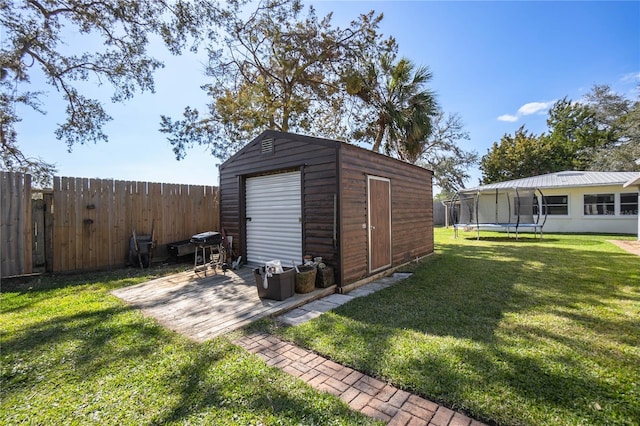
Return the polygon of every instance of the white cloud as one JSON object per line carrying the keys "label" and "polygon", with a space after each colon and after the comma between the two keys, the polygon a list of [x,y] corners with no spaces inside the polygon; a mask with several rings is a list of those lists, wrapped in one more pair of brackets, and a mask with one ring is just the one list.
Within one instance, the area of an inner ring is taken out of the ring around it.
{"label": "white cloud", "polygon": [[542,114],[547,113],[548,109],[557,101],[553,100],[552,101],[540,102],[530,102],[523,105],[518,109],[515,115],[511,114],[504,114],[496,118],[500,121],[509,122],[514,122],[518,121],[521,117],[534,114]]}
{"label": "white cloud", "polygon": [[500,121],[511,122],[515,122],[518,120],[518,116],[511,115],[507,114],[505,114],[498,117],[499,122]]}
{"label": "white cloud", "polygon": [[629,82],[640,82],[640,72],[632,72],[634,73],[629,73],[625,75],[621,78],[621,81],[626,83]]}
{"label": "white cloud", "polygon": [[553,104],[556,101],[550,101],[546,102],[532,102],[522,105],[518,110],[518,115],[529,115],[542,112],[546,112]]}

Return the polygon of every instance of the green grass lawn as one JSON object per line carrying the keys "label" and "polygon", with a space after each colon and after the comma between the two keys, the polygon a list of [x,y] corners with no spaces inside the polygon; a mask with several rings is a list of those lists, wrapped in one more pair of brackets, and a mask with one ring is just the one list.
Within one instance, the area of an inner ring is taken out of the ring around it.
{"label": "green grass lawn", "polygon": [[0,302],[0,425],[24,424],[43,425],[76,424],[142,425],[147,424],[270,425],[375,424],[373,420],[352,411],[337,398],[316,391],[232,344],[228,338],[219,338],[199,345],[166,330],[109,294],[110,290],[152,278],[147,271],[126,270],[113,273],[95,274],[77,278],[64,277],[36,279],[13,289],[4,282]]}
{"label": "green grass lawn", "polygon": [[612,236],[545,235],[542,242],[527,236],[519,241],[498,233],[482,233],[481,241],[476,241],[474,233],[462,233],[456,241],[452,230],[436,229],[436,254],[414,268],[414,275],[401,283],[367,297],[359,298],[306,324],[290,328],[270,327],[272,331],[339,362],[482,420],[503,425],[587,425],[640,424],[640,258],[625,252],[606,241]]}
{"label": "green grass lawn", "polygon": [[[546,235],[543,241],[526,238],[516,241],[498,233],[483,233],[479,242],[471,232],[453,240],[453,230],[436,229],[436,254],[413,268],[415,275],[399,284],[352,302],[299,327],[283,328],[268,322],[260,325],[333,359],[485,421],[505,425],[583,425],[637,424],[640,417],[640,260],[607,242],[607,236]],[[305,424],[375,424],[372,420],[352,411],[335,397],[317,392],[234,345],[225,336],[200,345],[166,330],[109,294],[110,290],[150,279],[149,271],[128,270],[111,273],[35,279],[13,290],[4,283],[0,301],[0,424]]]}

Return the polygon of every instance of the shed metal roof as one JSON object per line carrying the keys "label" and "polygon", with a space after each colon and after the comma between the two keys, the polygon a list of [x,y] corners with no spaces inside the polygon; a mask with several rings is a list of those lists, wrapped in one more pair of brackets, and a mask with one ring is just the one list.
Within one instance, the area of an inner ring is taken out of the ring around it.
{"label": "shed metal roof", "polygon": [[411,168],[416,168],[430,171],[433,175],[433,170],[402,160],[391,157],[382,153],[379,153],[342,140],[324,138],[268,129],[262,132],[221,164],[218,169],[224,169],[235,161],[243,156],[247,151],[251,151],[253,145],[261,144],[264,141],[270,139],[295,141],[315,145],[335,146],[340,148],[360,150],[368,156],[384,158],[386,160],[390,159],[395,162],[399,162]]}
{"label": "shed metal roof", "polygon": [[461,190],[461,192],[470,192],[499,189],[526,188],[541,188],[539,189],[552,188],[581,187],[594,186],[622,185],[638,176],[638,172],[608,172],[586,171],[564,171],[514,180],[513,180],[478,186]]}

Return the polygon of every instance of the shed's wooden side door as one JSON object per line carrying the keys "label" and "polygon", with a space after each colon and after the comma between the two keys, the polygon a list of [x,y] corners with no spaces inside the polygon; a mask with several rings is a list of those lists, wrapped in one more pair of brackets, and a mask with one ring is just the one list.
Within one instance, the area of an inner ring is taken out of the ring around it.
{"label": "shed's wooden side door", "polygon": [[372,176],[368,176],[368,228],[369,250],[369,272],[374,272],[391,266],[391,208],[390,179]]}

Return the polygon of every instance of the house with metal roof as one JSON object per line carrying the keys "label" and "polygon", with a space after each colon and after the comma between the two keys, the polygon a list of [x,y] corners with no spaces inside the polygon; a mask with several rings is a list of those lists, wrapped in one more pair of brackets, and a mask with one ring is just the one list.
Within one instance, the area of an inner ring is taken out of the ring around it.
{"label": "house with metal roof", "polygon": [[537,188],[535,204],[541,207],[541,214],[545,216],[544,232],[601,233],[636,234],[640,227],[638,204],[640,185],[640,179],[637,172],[564,171],[468,188],[459,192],[470,194],[488,192],[494,190],[505,190],[523,188]]}

